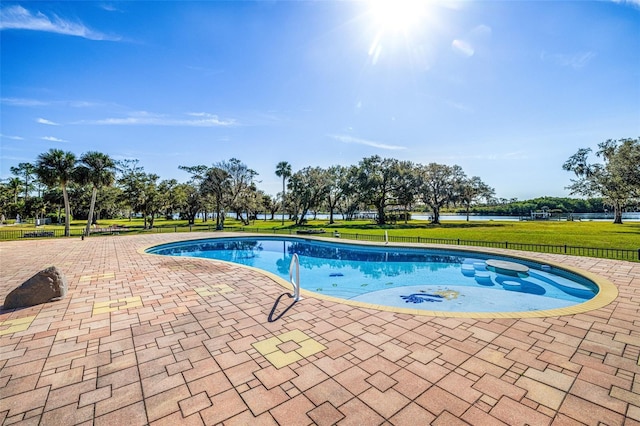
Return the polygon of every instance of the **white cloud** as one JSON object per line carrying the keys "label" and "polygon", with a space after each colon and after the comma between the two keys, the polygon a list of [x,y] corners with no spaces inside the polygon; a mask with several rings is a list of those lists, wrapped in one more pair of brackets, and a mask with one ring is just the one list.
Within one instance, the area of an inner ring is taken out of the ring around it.
{"label": "white cloud", "polygon": [[574,69],[580,69],[586,66],[597,55],[593,52],[589,51],[587,52],[581,52],[573,54],[548,54],[545,52],[541,52],[541,58],[543,61],[550,60],[560,66],[565,67],[570,67]]}
{"label": "white cloud", "polygon": [[119,40],[120,38],[107,35],[87,28],[84,24],[77,22],[72,22],[61,18],[56,15],[48,16],[39,11],[33,14],[22,6],[16,5],[4,7],[0,11],[0,30],[8,30],[15,29],[47,32],[60,34],[80,37],[92,40]]}
{"label": "white cloud", "polygon": [[86,108],[102,106],[102,104],[98,103],[91,102],[85,101],[65,101],[64,103],[70,106],[70,107],[79,108]]}
{"label": "white cloud", "polygon": [[475,51],[472,45],[466,41],[462,40],[456,39],[452,41],[452,47],[453,47],[455,51],[463,55],[463,56],[470,57],[474,55]]}
{"label": "white cloud", "polygon": [[38,118],[36,121],[37,123],[42,124],[56,126],[60,125],[59,124],[49,120],[42,118]]}
{"label": "white cloud", "polygon": [[15,136],[9,135],[0,134],[0,137],[12,140],[24,140],[24,138],[19,136]]}
{"label": "white cloud", "polygon": [[484,24],[481,24],[477,26],[471,31],[471,35],[475,37],[488,37],[492,35],[492,28]]}
{"label": "white cloud", "polygon": [[327,135],[330,137],[344,143],[353,144],[359,144],[387,150],[402,150],[406,149],[406,147],[395,145],[390,145],[374,141],[357,138],[351,136],[345,135]]}
{"label": "white cloud", "polygon": [[45,101],[36,99],[22,98],[0,98],[0,103],[10,106],[29,107],[52,106],[50,105],[59,106],[66,106],[76,108],[86,108],[102,106],[103,104],[94,102],[84,101]]}
{"label": "white cloud", "polygon": [[465,155],[457,155],[442,157],[451,161],[455,161],[468,159],[488,161],[516,160],[526,160],[530,158],[530,157],[526,152],[522,151],[516,151],[512,152],[490,153],[481,154]]}
{"label": "white cloud", "polygon": [[470,113],[474,112],[473,108],[461,103],[452,101],[446,101],[446,104],[451,107],[460,111]]}
{"label": "white cloud", "polygon": [[118,9],[115,5],[108,3],[104,3],[99,6],[99,7],[104,10],[110,12],[119,12],[122,10]]}
{"label": "white cloud", "polygon": [[1,98],[0,101],[3,104],[11,106],[28,106],[26,107],[35,106],[45,106],[49,103],[42,101],[33,99],[17,98]]}
{"label": "white cloud", "polygon": [[65,143],[69,142],[69,141],[51,136],[45,136],[40,139],[52,142],[58,142]]}
{"label": "white cloud", "polygon": [[108,118],[96,120],[91,120],[79,122],[77,124],[114,125],[135,125],[158,126],[193,127],[220,127],[237,125],[236,120],[230,119],[221,119],[216,115],[204,112],[192,113],[187,113],[186,115],[194,118],[183,118],[169,117],[162,115],[142,111],[131,114],[129,117],[115,118]]}
{"label": "white cloud", "polygon": [[615,3],[623,4],[627,4],[640,8],[640,0],[611,0]]}

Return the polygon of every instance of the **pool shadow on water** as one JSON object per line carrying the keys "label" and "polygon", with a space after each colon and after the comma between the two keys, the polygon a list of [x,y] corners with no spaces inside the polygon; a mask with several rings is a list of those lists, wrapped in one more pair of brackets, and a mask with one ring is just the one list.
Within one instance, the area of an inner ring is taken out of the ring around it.
{"label": "pool shadow on water", "polygon": [[293,299],[295,295],[288,293],[282,293],[276,300],[268,317],[268,322],[274,322],[278,320],[283,316],[294,306],[296,302],[295,300],[283,310],[278,314],[274,317],[282,298],[286,296],[291,299]]}

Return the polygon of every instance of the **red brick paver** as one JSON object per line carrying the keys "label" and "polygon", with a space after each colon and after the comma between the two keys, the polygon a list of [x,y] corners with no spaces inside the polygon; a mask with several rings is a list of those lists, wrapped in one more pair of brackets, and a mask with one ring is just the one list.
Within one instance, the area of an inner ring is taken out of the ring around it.
{"label": "red brick paver", "polygon": [[[264,274],[239,266],[200,259],[163,257],[144,254],[142,250],[150,245],[225,234],[190,233],[0,242],[0,298],[44,267],[55,265],[68,277],[69,293],[63,300],[23,309],[0,311],[0,424],[188,424],[317,425],[516,424],[592,424],[625,425],[640,424],[640,263],[532,253],[529,257],[579,268],[609,279],[619,289],[619,297],[607,306],[584,313],[554,317],[521,319],[453,318],[410,315],[344,305],[308,296],[294,306],[280,320],[270,323],[266,320],[277,297],[287,290]],[[304,341],[288,340],[277,348],[282,355],[301,353],[279,369],[254,344],[282,336],[306,336]],[[300,350],[311,341],[315,350]]]}

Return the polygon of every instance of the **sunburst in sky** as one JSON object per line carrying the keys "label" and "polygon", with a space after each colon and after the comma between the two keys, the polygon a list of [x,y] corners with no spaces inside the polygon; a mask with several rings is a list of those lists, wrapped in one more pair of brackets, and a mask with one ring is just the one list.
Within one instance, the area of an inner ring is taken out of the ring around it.
{"label": "sunburst in sky", "polygon": [[461,166],[469,176],[478,176],[495,189],[498,197],[523,199],[546,195],[566,196],[570,175],[561,166],[578,148],[595,147],[604,140],[640,135],[640,4],[636,1],[502,1],[370,0],[366,1],[268,1],[57,2],[3,1],[0,7],[0,96],[0,179],[10,178],[10,167],[33,160],[52,147],[80,154],[92,150],[105,152],[117,159],[134,158],[149,172],[186,182],[189,176],[177,166],[206,165],[236,157],[258,172],[259,188],[276,195],[282,183],[274,173],[277,162],[289,161],[295,171],[307,166],[352,165],[373,154],[426,164],[433,162]]}

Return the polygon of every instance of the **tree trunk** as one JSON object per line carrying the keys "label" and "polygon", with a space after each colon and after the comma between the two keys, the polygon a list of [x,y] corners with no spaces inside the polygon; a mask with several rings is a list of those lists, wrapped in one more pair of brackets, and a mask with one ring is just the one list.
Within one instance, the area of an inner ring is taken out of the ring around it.
{"label": "tree trunk", "polygon": [[282,201],[282,219],[281,226],[284,226],[285,207],[285,176],[283,173],[283,179],[282,184],[283,182]]}
{"label": "tree trunk", "polygon": [[333,206],[330,207],[329,216],[329,224],[334,224],[334,210]]}
{"label": "tree trunk", "polygon": [[89,215],[87,220],[87,224],[85,230],[85,235],[88,236],[90,235],[90,231],[93,218],[94,210],[97,192],[97,188],[94,186],[92,190],[92,196],[90,206]]}
{"label": "tree trunk", "polygon": [[440,216],[440,208],[438,207],[433,207],[433,218],[431,223],[434,224],[440,224],[439,218]]}
{"label": "tree trunk", "polygon": [[71,236],[70,235],[70,205],[67,191],[66,186],[62,186],[63,193],[63,197],[65,208],[65,228],[64,235],[67,237]]}
{"label": "tree trunk", "polygon": [[296,213],[296,225],[302,225],[303,222],[306,215],[308,211],[307,209],[302,209],[302,211],[300,215],[298,216]]}
{"label": "tree trunk", "polygon": [[378,218],[377,222],[379,225],[383,225],[386,224],[385,211],[384,206],[385,208],[384,203],[381,203],[377,205],[376,206],[378,213]]}
{"label": "tree trunk", "polygon": [[616,206],[616,208],[614,208],[614,224],[622,224],[622,209]]}

